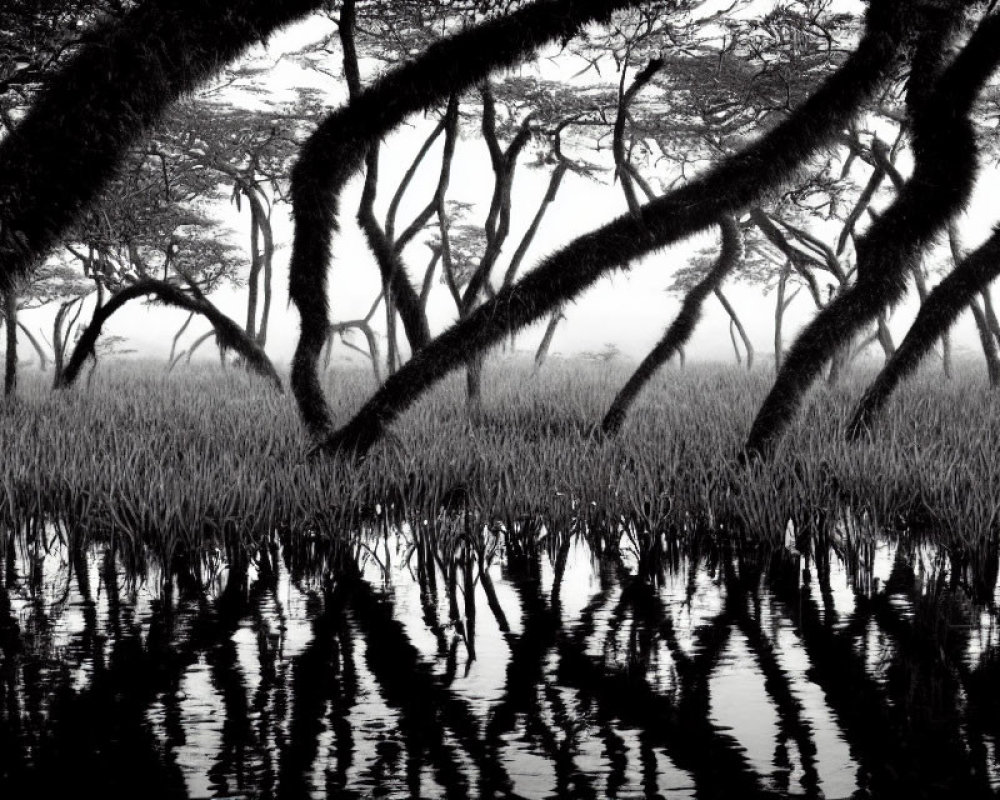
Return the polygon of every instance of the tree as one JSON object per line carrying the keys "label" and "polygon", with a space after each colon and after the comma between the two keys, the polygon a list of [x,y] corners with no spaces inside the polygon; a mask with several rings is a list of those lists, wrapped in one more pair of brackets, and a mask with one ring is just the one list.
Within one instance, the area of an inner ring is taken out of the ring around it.
{"label": "tree", "polygon": [[0,290],[9,289],[15,278],[31,271],[57,243],[88,203],[95,199],[129,151],[170,104],[251,45],[282,26],[317,8],[321,0],[244,0],[235,14],[229,4],[209,4],[187,0],[149,0],[113,24],[106,24],[89,34],[87,43],[66,62],[12,132],[0,144]]}
{"label": "tree", "polygon": [[[245,202],[250,218],[250,266],[247,282],[248,287],[245,332],[262,346],[266,346],[272,299],[273,260],[275,248],[271,217],[273,203],[283,198],[287,167],[298,146],[298,128],[318,113],[319,101],[312,92],[299,92],[298,100],[265,113],[202,99],[177,104],[158,128],[149,151],[158,158],[181,163],[192,173],[207,171],[216,177],[207,179],[210,184],[227,185],[238,210]],[[230,75],[229,83],[248,78],[241,71]]]}
{"label": "tree", "polygon": [[[601,429],[606,433],[614,433],[619,430],[631,405],[643,387],[657,370],[682,348],[697,323],[703,301],[713,291],[720,297],[718,286],[724,276],[732,271],[742,252],[742,237],[737,220],[731,216],[724,216],[719,223],[722,241],[719,256],[707,270],[702,269],[690,276],[683,285],[686,291],[681,310],[663,337],[642,362],[616,397],[601,423]],[[686,284],[691,278],[695,280],[693,287]]]}
{"label": "tree", "polygon": [[[868,10],[866,35],[843,65],[787,118],[758,140],[704,175],[645,205],[639,221],[631,213],[579,238],[551,256],[517,283],[482,305],[470,317],[451,328],[384,384],[348,425],[321,441],[321,449],[364,452],[379,438],[386,424],[408,406],[421,392],[474,353],[487,348],[508,333],[543,316],[596,281],[604,273],[713,224],[723,213],[734,213],[749,206],[790,178],[811,154],[836,138],[839,131],[892,72],[914,25],[925,22],[912,8],[875,4]],[[304,332],[297,363],[296,394],[312,432],[320,436],[327,426],[328,416],[316,401],[319,384],[309,377],[310,333]],[[307,330],[322,320],[322,309],[313,307],[304,315],[317,314],[306,326]]]}
{"label": "tree", "polygon": [[980,89],[1000,60],[1000,52],[993,40],[1000,28],[1000,17],[989,17],[981,24],[956,58],[947,66],[947,49],[952,43],[961,14],[951,9],[920,33],[913,61],[907,101],[913,120],[914,171],[894,204],[875,222],[858,243],[858,282],[824,309],[797,339],[753,424],[744,449],[752,456],[765,455],[790,421],[812,379],[832,355],[838,345],[879,314],[886,305],[899,301],[904,291],[906,274],[922,250],[962,207],[972,191],[978,161],[974,132],[969,116]]}

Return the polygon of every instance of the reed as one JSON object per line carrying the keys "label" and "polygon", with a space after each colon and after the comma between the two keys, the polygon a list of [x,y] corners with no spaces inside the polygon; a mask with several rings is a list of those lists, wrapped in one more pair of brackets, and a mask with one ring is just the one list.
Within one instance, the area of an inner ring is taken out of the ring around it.
{"label": "reed", "polygon": [[[252,552],[278,532],[330,541],[373,526],[460,537],[464,546],[483,547],[483,532],[623,530],[637,537],[719,535],[774,544],[790,530],[827,535],[850,522],[880,532],[915,533],[974,550],[995,539],[1000,523],[1000,469],[994,456],[1000,439],[1000,400],[972,370],[947,384],[930,375],[913,380],[890,404],[887,424],[863,443],[844,442],[844,422],[866,376],[812,394],[809,407],[769,462],[742,467],[735,458],[755,407],[768,389],[768,375],[707,366],[659,375],[640,400],[617,439],[591,435],[628,368],[563,361],[529,382],[527,368],[501,363],[487,370],[482,417],[473,425],[465,415],[463,387],[454,379],[423,399],[397,424],[394,437],[361,462],[306,458],[309,446],[291,401],[237,370],[223,372],[204,366],[167,377],[149,364],[120,364],[102,369],[88,389],[51,394],[40,376],[26,376],[20,398],[0,408],[0,528],[19,530],[43,520],[85,540],[96,538],[154,550],[168,560],[176,553],[238,546]],[[370,393],[370,375],[360,371],[337,375],[336,417],[345,421]]]}

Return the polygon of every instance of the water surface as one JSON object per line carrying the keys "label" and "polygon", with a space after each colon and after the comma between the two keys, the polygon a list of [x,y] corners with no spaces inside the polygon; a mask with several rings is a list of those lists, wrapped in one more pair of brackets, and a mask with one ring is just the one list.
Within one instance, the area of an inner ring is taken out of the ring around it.
{"label": "water surface", "polygon": [[78,796],[176,798],[420,797],[604,798],[827,797],[995,797],[1000,783],[995,554],[975,565],[929,546],[843,536],[798,550],[727,546],[711,539],[683,546],[633,532],[556,536],[537,524],[511,536],[499,531],[371,532],[342,544],[297,538],[245,557],[216,551],[161,567],[152,556],[138,568],[107,543],[75,548],[48,529],[2,540],[0,620],[0,798]]}

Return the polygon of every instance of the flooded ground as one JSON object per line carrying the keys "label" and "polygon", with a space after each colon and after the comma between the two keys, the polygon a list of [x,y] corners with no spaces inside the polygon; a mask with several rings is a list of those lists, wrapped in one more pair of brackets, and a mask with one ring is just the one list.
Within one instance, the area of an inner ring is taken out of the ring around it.
{"label": "flooded ground", "polygon": [[528,525],[519,535],[449,532],[417,535],[408,528],[335,545],[321,540],[280,542],[247,559],[214,551],[192,563],[176,557],[165,570],[151,557],[137,568],[107,543],[73,549],[49,529],[3,541],[0,607],[0,798],[77,796],[171,798],[428,797],[597,798],[772,797],[994,797],[1000,784],[1000,703],[995,602],[997,558],[973,566],[932,547],[846,538],[776,552],[704,542],[683,548],[633,533],[558,536]]}

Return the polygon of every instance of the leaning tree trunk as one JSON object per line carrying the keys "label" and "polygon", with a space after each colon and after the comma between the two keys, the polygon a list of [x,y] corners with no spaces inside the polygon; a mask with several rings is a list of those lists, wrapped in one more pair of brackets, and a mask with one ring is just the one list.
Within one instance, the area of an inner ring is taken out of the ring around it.
{"label": "leaning tree trunk", "polygon": [[290,269],[290,296],[301,316],[301,333],[293,362],[291,382],[304,422],[314,437],[328,434],[331,428],[331,416],[318,375],[318,364],[328,327],[327,271],[333,233],[338,230],[337,212],[341,190],[361,166],[370,146],[397,127],[408,115],[420,112],[485,80],[492,72],[515,64],[548,42],[570,39],[583,25],[608,19],[614,11],[630,6],[634,0],[541,0],[435,43],[419,57],[388,73],[342,108],[330,115],[307,141],[292,174],[292,194],[295,219],[295,234]]}
{"label": "leaning tree trunk", "polygon": [[563,307],[559,306],[551,314],[542,338],[535,354],[534,360],[533,373],[536,374],[540,371],[547,359],[556,330],[561,320],[564,319]]}
{"label": "leaning tree trunk", "polygon": [[713,291],[716,297],[730,318],[731,322],[736,328],[744,347],[746,354],[746,365],[747,371],[752,371],[755,355],[755,351],[752,343],[735,309],[717,285]]}
{"label": "leaning tree trunk", "polygon": [[[398,248],[379,223],[375,213],[380,151],[380,140],[376,137],[365,143],[364,161],[366,166],[366,177],[357,215],[357,219],[380,271],[386,296],[386,306],[389,322],[388,374],[394,373],[396,356],[395,315],[398,311],[412,351],[416,351],[430,340],[429,325],[415,289],[408,276]],[[342,4],[339,22],[339,36],[344,54],[343,66],[350,99],[352,103],[365,95],[361,80],[359,61],[356,45],[356,23],[355,0],[348,0]],[[301,211],[296,204],[296,220]],[[302,161],[307,159],[303,148]],[[328,235],[325,247],[329,250]],[[318,130],[310,142],[320,134]],[[359,142],[351,142],[355,149]],[[315,362],[318,366],[319,351]],[[356,154],[350,152],[348,159]]]}
{"label": "leaning tree trunk", "polygon": [[985,286],[981,291],[980,296],[983,302],[983,306],[986,320],[990,331],[1000,347],[1000,320],[997,315],[993,302],[989,286]]}
{"label": "leaning tree trunk", "polygon": [[987,374],[990,387],[995,388],[1000,382],[1000,353],[998,353],[997,343],[990,328],[986,315],[975,298],[969,303],[969,308],[973,315],[983,351],[987,369]]}
{"label": "leaning tree trunk", "polygon": [[896,348],[887,322],[885,312],[878,315],[877,324],[877,338],[885,356],[886,363],[891,359],[895,352]]}
{"label": "leaning tree trunk", "polygon": [[921,307],[913,324],[891,360],[868,389],[855,410],[848,432],[852,439],[869,429],[875,416],[884,406],[894,390],[903,379],[914,371],[945,330],[951,327],[965,308],[970,307],[979,292],[990,284],[1000,273],[1000,229],[982,245],[968,256],[935,287]]}
{"label": "leaning tree trunk", "polygon": [[44,372],[47,368],[48,362],[48,356],[38,340],[30,330],[22,323],[18,321],[18,327],[25,335],[39,359],[40,370]]}
{"label": "leaning tree trunk", "polygon": [[[590,286],[612,269],[625,267],[638,258],[706,228],[725,214],[738,213],[787,181],[814,151],[830,144],[895,67],[912,25],[921,22],[914,9],[879,3],[869,7],[866,34],[857,49],[827,81],[791,115],[758,140],[700,177],[642,207],[641,222],[629,213],[575,240],[550,256],[516,284],[497,293],[495,297],[441,335],[384,384],[347,426],[327,437],[318,447],[329,451],[346,450],[358,453],[367,451],[382,434],[386,425],[418,398],[422,392],[465,361],[470,353],[491,347],[512,331],[525,327]],[[307,317],[297,360],[297,398],[311,431],[322,431],[329,417],[323,397],[314,395],[320,384],[311,380],[312,326],[325,323],[325,315],[314,316],[320,310],[302,298]],[[318,297],[310,280],[298,284],[300,294]]]}
{"label": "leaning tree trunk", "polygon": [[245,333],[243,329],[202,296],[192,296],[173,284],[147,278],[125,287],[112,297],[107,303],[95,310],[93,318],[82,334],[70,359],[58,380],[58,387],[70,387],[76,379],[86,359],[95,355],[95,347],[104,324],[115,312],[131,300],[151,295],[164,303],[201,314],[212,324],[220,349],[231,349],[240,355],[247,368],[269,380],[281,392],[282,388],[281,382],[273,366],[261,347]]}
{"label": "leaning tree trunk", "polygon": [[4,395],[8,397],[12,396],[16,390],[17,378],[17,330],[18,326],[17,313],[17,293],[12,289],[8,289],[4,294],[4,316],[6,335],[6,347],[4,389]]}
{"label": "leaning tree trunk", "polygon": [[936,286],[920,309],[913,324],[891,360],[868,389],[855,410],[848,432],[851,437],[856,437],[870,428],[875,415],[882,409],[896,387],[905,377],[913,372],[945,331],[951,327],[965,308],[970,307],[977,295],[1000,274],[1000,230],[997,230],[984,244],[963,259],[961,263]]}
{"label": "leaning tree trunk", "polygon": [[983,22],[957,57],[944,69],[953,35],[953,25],[961,15],[957,11],[949,13],[945,22],[921,31],[913,62],[907,99],[913,123],[914,172],[892,206],[875,221],[858,243],[857,283],[830,303],[798,337],[752,427],[743,451],[750,457],[765,456],[790,423],[812,381],[841,344],[874,319],[887,306],[898,302],[904,293],[907,273],[924,249],[963,205],[971,194],[978,163],[975,132],[969,118],[980,89],[1000,60],[1000,18],[992,17]]}
{"label": "leaning tree trunk", "polygon": [[324,5],[320,0],[242,0],[236,13],[231,3],[197,2],[190,0],[146,0],[116,24],[106,26],[89,36],[86,44],[52,80],[13,133],[0,143],[0,288],[8,288],[13,278],[34,269],[111,177],[126,154],[171,103],[278,28]]}
{"label": "leaning tree trunk", "polygon": [[737,367],[742,367],[743,359],[742,354],[739,348],[739,343],[737,337],[736,329],[733,320],[730,320],[729,329],[730,337],[733,348]]}
{"label": "leaning tree trunk", "polygon": [[708,273],[685,296],[679,313],[662,338],[641,363],[615,398],[601,422],[601,431],[611,434],[619,432],[630,408],[641,391],[653,376],[690,338],[700,317],[703,302],[710,293],[717,290],[720,283],[734,268],[742,255],[742,239],[737,220],[731,215],[725,215],[718,220],[722,241],[720,255]]}

